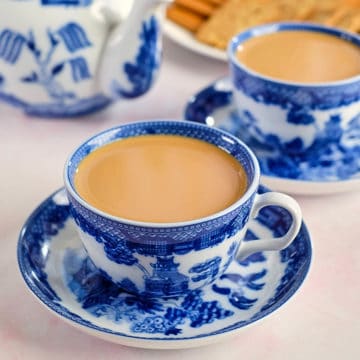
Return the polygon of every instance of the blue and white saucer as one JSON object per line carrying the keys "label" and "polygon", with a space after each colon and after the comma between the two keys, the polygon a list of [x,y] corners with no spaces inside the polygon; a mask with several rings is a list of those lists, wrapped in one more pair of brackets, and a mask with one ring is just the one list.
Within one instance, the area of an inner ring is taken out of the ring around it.
{"label": "blue and white saucer", "polygon": [[[207,344],[231,335],[235,335],[245,327],[267,316],[283,305],[300,287],[308,272],[312,255],[311,242],[304,223],[297,237],[287,249],[281,251],[257,253],[239,263],[233,262],[226,274],[214,284],[203,289],[191,292],[184,296],[163,300],[157,300],[137,297],[126,293],[104,277],[94,266],[87,256],[77,235],[73,221],[70,217],[68,204],[65,191],[61,189],[48,198],[34,211],[25,224],[21,232],[18,245],[18,260],[21,273],[28,287],[43,304],[61,318],[82,330],[103,339],[129,346],[162,349],[194,347]],[[246,238],[247,242],[259,236],[281,236],[289,226],[290,218],[287,212],[277,207],[269,207],[262,210],[257,220],[251,222]],[[262,186],[259,191],[266,191]]]}
{"label": "blue and white saucer", "polygon": [[301,156],[288,156],[270,148],[258,142],[250,136],[245,128],[239,124],[237,112],[233,101],[232,86],[229,78],[223,78],[206,87],[192,97],[186,107],[185,112],[185,119],[206,124],[223,129],[239,137],[255,152],[260,164],[262,175],[262,182],[274,190],[297,194],[310,194],[314,195],[329,194],[360,189],[360,156],[353,154],[353,158],[346,157],[342,158],[341,154],[335,158],[330,159],[329,156],[320,159],[308,158]]}

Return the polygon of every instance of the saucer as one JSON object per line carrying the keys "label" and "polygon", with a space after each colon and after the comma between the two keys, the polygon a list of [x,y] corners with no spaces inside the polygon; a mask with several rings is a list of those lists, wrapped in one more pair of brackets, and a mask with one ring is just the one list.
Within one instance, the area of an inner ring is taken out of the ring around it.
{"label": "saucer", "polygon": [[232,86],[229,78],[222,78],[197,93],[187,104],[185,112],[185,119],[206,124],[228,131],[243,140],[255,153],[259,161],[262,174],[262,182],[272,189],[295,194],[312,195],[329,194],[360,189],[360,158],[354,154],[353,158],[342,158],[340,154],[326,154],[327,158],[306,158],[302,156],[288,156],[259,143],[248,134],[246,128],[239,124],[239,118],[233,101]]}
{"label": "saucer", "polygon": [[[281,251],[256,253],[241,262],[233,262],[226,273],[215,283],[200,290],[195,290],[183,296],[166,299],[150,299],[127,294],[98,271],[88,257],[76,232],[75,225],[70,217],[68,202],[63,188],[48,198],[34,211],[25,224],[20,235],[18,245],[18,261],[21,273],[27,285],[42,304],[61,318],[81,330],[106,340],[133,347],[163,349],[186,348],[209,344],[228,336],[237,334],[243,328],[267,316],[279,308],[299,289],[305,278],[309,269],[312,252],[310,238],[304,222],[298,235],[291,245]],[[245,241],[265,236],[281,236],[288,228],[291,219],[286,211],[277,207],[269,207],[262,210],[258,218],[250,223]],[[260,187],[259,192],[267,191],[264,187]]]}

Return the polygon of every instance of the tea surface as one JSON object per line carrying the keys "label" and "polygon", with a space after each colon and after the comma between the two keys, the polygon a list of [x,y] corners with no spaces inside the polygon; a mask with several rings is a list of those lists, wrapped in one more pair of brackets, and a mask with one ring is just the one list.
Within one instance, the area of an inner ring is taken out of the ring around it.
{"label": "tea surface", "polygon": [[232,156],[215,146],[200,140],[180,136],[166,135],[145,135],[119,140],[97,149],[84,158],[78,167],[74,180],[76,189],[80,196],[93,206],[109,214],[132,220],[150,222],[181,222],[204,217],[213,214],[226,208],[238,200],[246,192],[247,182],[245,171],[239,162]]}
{"label": "tea surface", "polygon": [[248,68],[260,74],[281,80],[305,83],[318,83],[336,81],[346,79],[360,74],[360,48],[352,43],[338,37],[314,31],[280,31],[280,32],[258,36],[245,41],[238,49],[237,56],[238,60]]}

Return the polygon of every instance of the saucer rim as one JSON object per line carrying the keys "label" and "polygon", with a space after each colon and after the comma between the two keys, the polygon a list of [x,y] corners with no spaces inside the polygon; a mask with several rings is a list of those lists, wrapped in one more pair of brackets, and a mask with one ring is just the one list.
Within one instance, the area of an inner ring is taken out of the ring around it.
{"label": "saucer rim", "polygon": [[[286,177],[276,176],[272,174],[267,175],[262,173],[260,181],[273,190],[277,190],[294,194],[305,195],[325,195],[342,193],[358,189],[360,190],[360,171],[347,179],[339,180],[324,179],[323,181],[315,180],[311,180],[295,179]],[[211,88],[215,89],[219,83],[224,82],[229,88],[219,90],[233,95],[233,90],[232,92],[230,77],[227,75],[218,78],[199,89],[188,99],[183,110],[184,120],[192,122],[197,122],[197,120],[189,119],[187,115],[189,110],[197,101],[203,92]],[[216,107],[224,109],[224,108],[234,106],[232,99],[230,104]],[[206,125],[217,127],[216,125],[209,125],[204,122],[198,122]],[[210,111],[206,114],[209,116],[214,112]]]}
{"label": "saucer rim", "polygon": [[[235,336],[246,327],[256,324],[260,321],[265,319],[294,297],[295,294],[299,292],[310,270],[313,259],[313,248],[311,238],[307,226],[303,220],[298,234],[302,234],[304,240],[307,248],[305,260],[299,270],[300,274],[286,293],[283,298],[264,311],[259,311],[255,317],[254,316],[245,320],[239,321],[215,331],[205,333],[194,336],[178,338],[158,337],[146,337],[130,335],[126,333],[115,331],[109,328],[94,324],[92,321],[84,319],[70,308],[66,306],[66,300],[52,300],[39,289],[28,271],[31,267],[24,262],[22,247],[24,244],[24,236],[27,231],[38,214],[42,212],[54,198],[58,194],[63,192],[65,195],[65,188],[61,187],[43,200],[31,213],[22,227],[18,238],[17,249],[17,260],[20,273],[29,290],[36,299],[52,313],[74,327],[84,332],[111,342],[128,346],[140,348],[159,349],[183,349],[201,346],[219,341],[225,337]],[[72,220],[71,215],[65,220],[65,224]],[[259,184],[259,188],[268,189],[264,186]],[[54,203],[58,206],[62,205]]]}

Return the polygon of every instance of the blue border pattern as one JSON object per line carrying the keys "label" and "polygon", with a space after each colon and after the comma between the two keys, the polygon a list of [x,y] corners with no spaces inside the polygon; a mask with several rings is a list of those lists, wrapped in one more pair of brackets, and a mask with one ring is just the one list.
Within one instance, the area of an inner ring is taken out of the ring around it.
{"label": "blue border pattern", "polygon": [[83,158],[93,151],[107,143],[135,136],[150,135],[173,135],[189,137],[205,141],[219,147],[233,156],[243,165],[245,171],[249,177],[249,184],[253,181],[254,166],[252,165],[252,161],[246,149],[231,134],[227,133],[219,134],[218,129],[211,129],[204,127],[185,121],[161,120],[157,121],[141,121],[115,127],[102,132],[85,141],[71,156],[70,161],[70,165],[67,170],[67,178],[74,189],[73,179],[75,171]]}
{"label": "blue border pattern", "polygon": [[[284,109],[288,110],[290,105],[294,111],[304,107],[305,100],[307,110],[325,110],[347,105],[360,101],[360,76],[350,81],[341,81],[332,83],[330,86],[320,85],[314,85],[294,84],[283,82],[278,82],[270,78],[262,78],[244,68],[237,62],[230,61],[230,69],[234,77],[234,82],[236,89],[239,89],[256,101],[266,104],[279,106]],[[243,33],[232,41],[229,45],[229,53],[233,54],[241,43],[245,41],[250,37],[262,35],[276,31],[285,31],[289,30],[304,31],[314,31],[336,36],[346,40],[360,47],[360,37],[354,34],[348,33],[341,30],[324,26],[312,24],[290,23],[283,23],[279,24],[272,24],[260,26],[249,30]]]}
{"label": "blue border pattern", "polygon": [[[212,220],[205,221],[195,224],[162,228],[147,226],[134,225],[115,221],[94,213],[83,206],[68,191],[68,195],[72,208],[72,214],[84,231],[90,234],[94,231],[104,231],[108,234],[128,239],[130,241],[144,243],[144,238],[148,238],[151,245],[151,238],[157,237],[158,245],[171,246],[176,253],[176,246],[166,242],[170,241],[180,243],[192,241],[197,241],[204,228],[208,229],[206,236],[210,238],[225,233],[232,236],[247,220],[248,212],[243,209],[249,209],[253,200],[253,194],[242,209],[236,208],[232,211]],[[140,135],[156,135],[160,134],[185,136],[206,141],[219,147],[231,154],[242,164],[248,177],[249,185],[253,182],[255,175],[252,161],[246,149],[231,137],[225,133],[221,136],[217,130],[199,126],[185,121],[181,122],[167,121],[142,122],[132,123],[107,130],[89,139],[76,150],[69,159],[69,165],[65,172],[71,186],[74,190],[73,177],[80,161],[91,152],[103,145],[117,140]],[[100,224],[101,228],[91,230],[91,224]],[[139,229],[143,235],[139,236]],[[225,224],[230,224],[226,228]]]}

